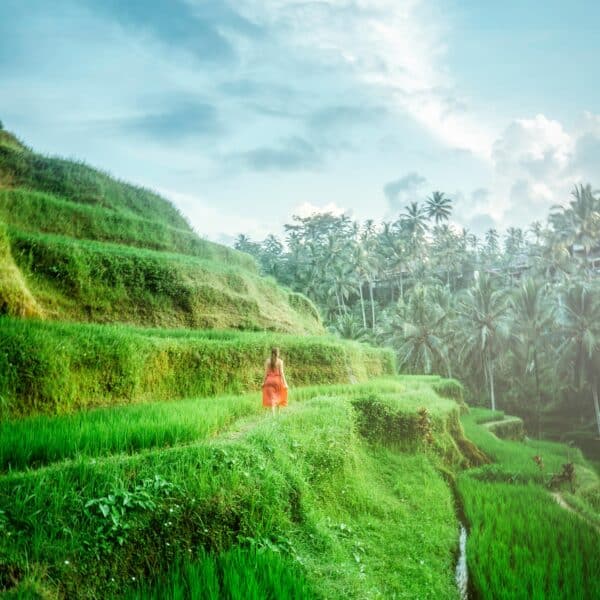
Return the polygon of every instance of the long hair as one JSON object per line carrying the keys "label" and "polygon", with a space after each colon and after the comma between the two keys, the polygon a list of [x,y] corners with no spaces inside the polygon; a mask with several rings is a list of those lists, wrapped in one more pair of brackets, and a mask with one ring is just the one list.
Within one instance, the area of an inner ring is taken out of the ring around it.
{"label": "long hair", "polygon": [[270,364],[271,370],[275,371],[277,364],[277,360],[279,357],[279,348],[275,347],[274,346],[271,350]]}

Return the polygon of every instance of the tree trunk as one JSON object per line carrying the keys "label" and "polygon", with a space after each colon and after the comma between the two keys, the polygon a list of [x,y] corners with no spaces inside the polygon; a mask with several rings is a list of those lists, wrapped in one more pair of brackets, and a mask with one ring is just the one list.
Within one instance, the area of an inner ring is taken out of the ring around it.
{"label": "tree trunk", "polygon": [[372,329],[374,332],[375,324],[375,312],[373,294],[373,285],[372,280],[369,280],[369,289],[371,305],[372,319]]}
{"label": "tree trunk", "polygon": [[362,282],[360,282],[359,285],[359,291],[361,307],[363,323],[364,330],[365,329],[367,328],[366,319],[366,315],[365,310],[363,293],[362,286]]}
{"label": "tree trunk", "polygon": [[534,349],[533,356],[535,376],[536,388],[536,412],[538,435],[538,439],[541,439],[541,396],[539,375],[538,368],[537,351],[538,350]]}
{"label": "tree trunk", "polygon": [[490,387],[491,410],[494,411],[496,410],[495,395],[494,384],[494,380],[493,365],[490,359],[486,358],[485,361],[487,369]]}
{"label": "tree trunk", "polygon": [[400,275],[400,297],[402,301],[404,300],[403,293],[403,275],[402,270],[401,268]]}
{"label": "tree trunk", "polygon": [[340,317],[342,316],[342,311],[340,299],[337,288],[336,286],[335,292],[336,300],[338,308],[338,312]]}
{"label": "tree trunk", "polygon": [[598,397],[598,383],[595,377],[592,383],[592,388],[593,398],[595,413],[597,427],[598,431],[598,435],[600,436],[600,409]]}

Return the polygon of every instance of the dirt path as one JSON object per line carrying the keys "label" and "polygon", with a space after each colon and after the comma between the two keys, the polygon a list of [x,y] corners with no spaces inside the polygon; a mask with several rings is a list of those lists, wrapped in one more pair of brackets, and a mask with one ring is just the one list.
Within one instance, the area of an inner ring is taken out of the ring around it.
{"label": "dirt path", "polygon": [[500,425],[512,422],[516,422],[522,420],[517,417],[509,417],[499,420],[482,423],[481,425],[492,431],[493,434],[492,428],[497,425]]}
{"label": "dirt path", "polygon": [[595,529],[600,534],[600,527],[578,511],[573,507],[567,503],[563,497],[560,492],[550,492],[550,494],[560,507],[569,512],[577,516],[591,527]]}

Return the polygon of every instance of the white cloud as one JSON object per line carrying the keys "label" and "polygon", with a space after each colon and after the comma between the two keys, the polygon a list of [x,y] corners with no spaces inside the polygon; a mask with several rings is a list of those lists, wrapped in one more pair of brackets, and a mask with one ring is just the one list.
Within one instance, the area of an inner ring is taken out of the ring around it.
{"label": "white cloud", "polygon": [[222,243],[226,242],[231,243],[238,234],[242,233],[255,240],[264,239],[269,233],[273,233],[272,224],[256,218],[250,218],[232,213],[227,214],[213,201],[209,202],[198,196],[169,189],[160,188],[157,192],[173,202],[189,220],[195,231],[200,235],[208,239]]}
{"label": "white cloud", "polygon": [[336,203],[332,202],[319,206],[316,205],[309,202],[304,202],[293,209],[291,214],[304,218],[319,214],[331,213],[335,216],[340,216],[344,214],[350,214],[348,210],[338,206]]}
{"label": "white cloud", "polygon": [[597,116],[587,113],[583,124],[569,132],[560,122],[539,114],[530,119],[519,119],[511,122],[493,145],[494,180],[492,193],[497,220],[504,226],[513,225],[525,226],[535,219],[546,219],[550,206],[566,202],[575,184],[592,182],[598,177],[600,162],[600,120]]}
{"label": "white cloud", "polygon": [[442,62],[446,50],[442,22],[431,10],[431,3],[426,0],[323,0],[319,3],[296,0],[237,0],[235,6],[249,18],[264,25],[284,39],[286,46],[299,49],[304,56],[314,55],[315,61],[328,66],[337,73],[344,71],[370,89],[373,94],[383,96],[394,108],[408,114],[449,147],[467,150],[484,159],[489,159],[494,135],[490,128],[466,111]]}

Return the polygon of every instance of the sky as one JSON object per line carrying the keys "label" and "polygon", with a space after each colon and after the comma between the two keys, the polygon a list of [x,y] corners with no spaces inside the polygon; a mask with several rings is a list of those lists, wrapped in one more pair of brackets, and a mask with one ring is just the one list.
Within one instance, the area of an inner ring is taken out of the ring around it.
{"label": "sky", "polygon": [[156,190],[176,204],[201,236],[230,245],[241,232],[258,241],[270,233],[280,234],[293,215],[306,216],[319,211],[350,214],[354,219],[394,220],[411,201],[422,202],[436,189],[454,200],[453,223],[479,234],[491,227],[527,226],[534,220],[545,220],[551,206],[568,202],[575,183],[600,184],[600,2],[589,0],[283,0],[0,0],[0,121],[38,152],[83,160],[124,180]]}

